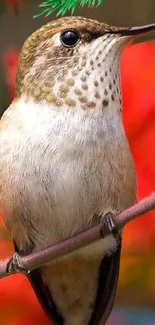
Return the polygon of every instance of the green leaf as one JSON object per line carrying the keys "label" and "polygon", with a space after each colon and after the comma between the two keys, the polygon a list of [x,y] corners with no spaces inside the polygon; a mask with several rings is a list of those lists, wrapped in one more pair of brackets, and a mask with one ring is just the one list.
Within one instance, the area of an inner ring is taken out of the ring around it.
{"label": "green leaf", "polygon": [[37,18],[44,14],[48,11],[50,10],[48,9],[47,9],[43,10],[43,11],[38,13],[33,16],[33,18]]}
{"label": "green leaf", "polygon": [[71,11],[71,14],[73,14],[75,10],[78,5],[82,8],[83,6],[87,5],[90,7],[98,7],[104,1],[102,0],[48,0],[50,1],[45,1],[42,3],[41,3],[39,7],[42,8],[46,8],[42,11],[34,15],[33,17],[36,18],[40,17],[40,16],[45,14],[45,17],[49,16],[51,14],[56,11],[57,11],[57,16],[66,14],[67,11]]}

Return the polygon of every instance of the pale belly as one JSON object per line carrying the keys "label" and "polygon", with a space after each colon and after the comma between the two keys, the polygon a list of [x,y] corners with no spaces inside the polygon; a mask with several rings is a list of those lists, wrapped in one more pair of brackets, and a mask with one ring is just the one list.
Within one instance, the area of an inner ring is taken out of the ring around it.
{"label": "pale belly", "polygon": [[[135,200],[135,177],[133,164],[129,149],[118,113],[92,117],[91,121],[86,112],[81,113],[69,112],[64,113],[50,112],[51,116],[47,113],[47,121],[45,113],[32,106],[32,121],[25,114],[27,108],[17,107],[17,123],[11,122],[0,134],[0,161],[1,167],[0,190],[0,206],[6,223],[19,250],[27,251],[31,250],[35,251],[61,240],[73,234],[89,227],[95,222],[94,215],[104,214],[110,211],[122,210],[133,204]],[[59,309],[66,320],[64,325],[84,325],[88,323],[94,304],[96,294],[100,261],[104,254],[109,253],[116,249],[116,240],[110,235],[109,237],[76,252],[72,256],[42,268],[43,280],[48,286]],[[42,113],[46,122],[42,125]]]}
{"label": "pale belly", "polygon": [[[119,115],[117,111],[111,115],[108,111],[102,117],[102,112],[94,115],[90,120],[90,112],[74,112],[70,111],[62,112],[52,111],[48,112],[46,121],[46,111],[39,110],[35,106],[31,107],[31,121],[26,114],[27,107],[17,104],[17,120],[14,125],[14,120],[6,125],[5,130],[1,129],[0,136],[1,188],[0,197],[1,206],[7,226],[20,249],[26,250],[28,246],[33,245],[32,249],[36,250],[63,239],[74,233],[87,228],[92,225],[94,214],[104,214],[110,211],[122,210],[132,204],[135,199],[135,180],[134,167]],[[11,109],[6,113],[9,117]],[[107,125],[112,128],[107,130]]]}

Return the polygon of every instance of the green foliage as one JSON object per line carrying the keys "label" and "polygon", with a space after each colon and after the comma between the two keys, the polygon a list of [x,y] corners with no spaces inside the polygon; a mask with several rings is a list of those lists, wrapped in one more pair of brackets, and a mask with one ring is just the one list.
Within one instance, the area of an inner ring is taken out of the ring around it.
{"label": "green foliage", "polygon": [[102,0],[80,0],[82,1],[76,0],[48,0],[50,1],[46,1],[39,5],[39,6],[44,9],[33,17],[36,18],[42,15],[45,15],[45,17],[49,16],[51,14],[56,11],[57,11],[57,16],[59,15],[63,15],[69,10],[70,10],[72,15],[78,5],[82,8],[84,5],[88,5],[90,7],[98,6],[104,1]]}

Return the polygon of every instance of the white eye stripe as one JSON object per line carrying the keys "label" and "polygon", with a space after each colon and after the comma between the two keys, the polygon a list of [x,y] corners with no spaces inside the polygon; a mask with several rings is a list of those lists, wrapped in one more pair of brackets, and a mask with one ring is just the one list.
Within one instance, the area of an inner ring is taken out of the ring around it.
{"label": "white eye stripe", "polygon": [[61,36],[60,32],[56,34],[52,37],[53,42],[55,46],[61,46],[62,44],[60,38],[60,34]]}

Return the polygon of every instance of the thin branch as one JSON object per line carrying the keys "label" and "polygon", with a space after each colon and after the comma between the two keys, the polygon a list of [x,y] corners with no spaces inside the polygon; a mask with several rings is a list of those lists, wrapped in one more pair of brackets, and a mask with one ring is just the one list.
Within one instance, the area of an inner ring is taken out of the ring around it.
{"label": "thin branch", "polygon": [[73,251],[106,237],[111,234],[113,234],[124,226],[130,221],[143,214],[151,210],[155,209],[155,192],[153,194],[131,207],[118,214],[114,215],[108,214],[104,217],[102,219],[101,223],[94,226],[86,230],[57,243],[37,252],[31,254],[26,256],[20,256],[16,253],[10,258],[0,262],[0,278],[16,273],[23,273],[27,274],[34,269],[40,267],[48,262],[65,255]]}

